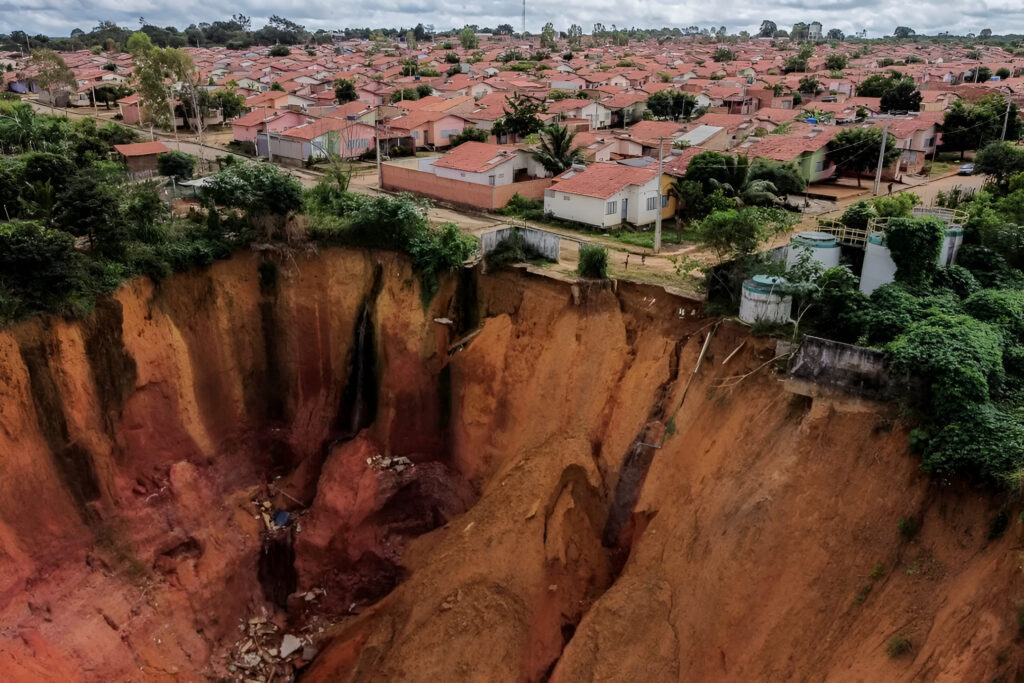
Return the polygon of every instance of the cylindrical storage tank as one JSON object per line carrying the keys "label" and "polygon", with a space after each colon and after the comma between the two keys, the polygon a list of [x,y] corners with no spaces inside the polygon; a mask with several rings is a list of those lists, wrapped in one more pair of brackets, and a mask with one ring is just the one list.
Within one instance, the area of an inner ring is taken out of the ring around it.
{"label": "cylindrical storage tank", "polygon": [[873,233],[868,236],[859,287],[864,294],[869,295],[880,286],[893,282],[896,270],[896,265],[893,261],[889,250],[884,242],[884,235],[880,233]]}
{"label": "cylindrical storage tank", "polygon": [[785,324],[791,319],[792,297],[781,294],[779,290],[781,285],[786,284],[782,277],[763,275],[756,275],[742,283],[742,288],[739,317],[743,321],[750,324],[759,323],[768,323]]}
{"label": "cylindrical storage tank", "polygon": [[792,237],[788,248],[786,261],[787,269],[796,264],[801,255],[805,250],[810,252],[812,260],[822,265],[825,270],[838,266],[840,262],[840,246],[833,235],[824,232],[814,231],[804,231],[796,234]]}
{"label": "cylindrical storage tank", "polygon": [[946,230],[939,258],[939,265],[944,266],[948,266],[955,263],[957,254],[963,241],[963,229],[958,226],[951,226]]}

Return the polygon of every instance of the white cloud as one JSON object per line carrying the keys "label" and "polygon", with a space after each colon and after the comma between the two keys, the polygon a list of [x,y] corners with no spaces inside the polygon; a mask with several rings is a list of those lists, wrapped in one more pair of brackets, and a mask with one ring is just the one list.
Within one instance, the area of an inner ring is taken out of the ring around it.
{"label": "white cloud", "polygon": [[[595,22],[622,27],[701,26],[726,26],[731,33],[741,30],[756,31],[763,19],[770,19],[786,30],[796,21],[820,21],[826,30],[835,26],[849,34],[866,28],[870,36],[890,35],[897,25],[909,26],[921,34],[948,30],[954,33],[977,32],[987,27],[998,33],[1024,33],[1024,13],[1019,12],[1019,0],[985,0],[968,6],[936,0],[911,3],[901,0],[776,0],[769,8],[754,0],[722,0],[718,2],[668,4],[651,0],[570,0],[556,3],[527,1],[527,29],[536,33],[547,20],[562,30],[578,22],[588,34]],[[0,0],[0,32],[23,30],[31,34],[66,35],[75,27],[88,31],[101,20],[109,20],[134,29],[141,15],[151,24],[179,26],[227,18],[240,11],[252,17],[255,26],[261,26],[272,13],[284,16],[313,29],[353,26],[389,27],[410,26],[420,22],[443,29],[471,23],[486,27],[508,22],[518,29],[521,24],[522,3],[516,0],[375,0],[371,3],[339,3],[326,0],[244,0],[232,4],[221,0],[181,0],[171,3],[154,0],[135,0],[127,10],[123,0]]]}

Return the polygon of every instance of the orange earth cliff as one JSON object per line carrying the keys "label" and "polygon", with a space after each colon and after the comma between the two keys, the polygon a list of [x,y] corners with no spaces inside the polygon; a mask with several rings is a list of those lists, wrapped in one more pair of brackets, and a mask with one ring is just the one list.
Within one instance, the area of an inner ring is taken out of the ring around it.
{"label": "orange earth cliff", "polygon": [[[0,332],[0,669],[4,681],[193,681],[298,676],[304,681],[489,681],[1016,680],[1023,672],[1020,637],[1024,630],[1023,531],[1015,501],[922,475],[895,407],[783,381],[773,341],[751,337],[743,327],[702,317],[699,304],[644,285],[563,282],[518,270],[452,275],[426,307],[408,261],[391,253],[334,249],[269,265],[253,252],[160,283],[132,280],[80,322],[41,317]],[[263,622],[304,636],[309,651],[279,664],[270,656],[257,674],[238,666],[239,641]],[[1000,511],[1010,517],[1007,533],[990,540],[990,522]],[[269,521],[277,509],[292,513],[287,527]],[[905,638],[907,651],[891,657],[887,645]],[[899,532],[900,518],[916,520],[917,533]]]}

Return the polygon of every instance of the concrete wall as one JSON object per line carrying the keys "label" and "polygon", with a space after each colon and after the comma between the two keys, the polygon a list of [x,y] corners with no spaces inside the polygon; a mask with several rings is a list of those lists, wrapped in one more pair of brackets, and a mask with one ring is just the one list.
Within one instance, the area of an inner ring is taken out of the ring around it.
{"label": "concrete wall", "polygon": [[789,372],[792,376],[819,384],[833,387],[858,395],[875,398],[885,398],[892,394],[892,384],[885,367],[884,354],[880,351],[810,336],[805,336],[790,364]]}
{"label": "concrete wall", "polygon": [[540,230],[524,227],[515,228],[508,226],[485,233],[481,236],[482,255],[486,255],[495,249],[500,242],[509,237],[514,229],[518,229],[522,235],[527,246],[535,250],[546,258],[557,261],[560,251],[560,237],[555,234]]}
{"label": "concrete wall", "polygon": [[527,199],[543,199],[545,189],[551,185],[552,179],[540,179],[501,186],[492,186],[441,178],[432,173],[385,163],[382,167],[383,187],[388,190],[397,191],[407,191],[428,196],[442,201],[483,210],[491,210],[505,206],[516,192]]}

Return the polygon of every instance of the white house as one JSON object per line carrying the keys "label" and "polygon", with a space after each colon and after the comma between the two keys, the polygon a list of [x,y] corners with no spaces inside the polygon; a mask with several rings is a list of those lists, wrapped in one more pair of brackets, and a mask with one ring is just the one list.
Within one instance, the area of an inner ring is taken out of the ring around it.
{"label": "white house", "polygon": [[596,163],[584,169],[575,166],[558,177],[554,185],[545,191],[544,204],[545,212],[561,219],[574,221],[601,228],[608,228],[627,222],[636,225],[646,225],[654,222],[669,198],[660,193],[657,166],[635,167],[612,163]]}
{"label": "white house", "polygon": [[497,186],[506,185],[529,178],[542,178],[548,175],[544,168],[525,150],[513,147],[473,141],[469,141],[461,144],[440,158],[424,158],[419,161],[419,170],[432,172],[439,178],[485,185]]}

